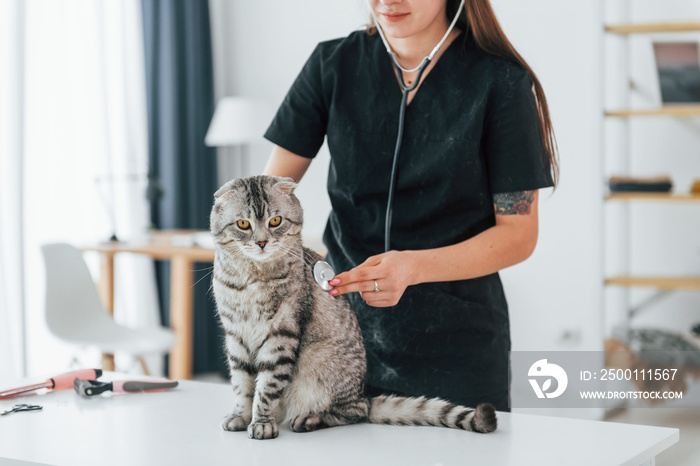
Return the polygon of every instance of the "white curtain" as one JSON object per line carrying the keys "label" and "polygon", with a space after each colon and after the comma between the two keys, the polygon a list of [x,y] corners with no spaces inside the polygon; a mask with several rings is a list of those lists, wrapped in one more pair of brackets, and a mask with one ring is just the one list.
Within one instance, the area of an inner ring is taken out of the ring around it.
{"label": "white curtain", "polygon": [[[144,235],[148,226],[148,207],[145,197],[147,162],[145,83],[140,0],[15,0],[23,3],[25,40],[24,61],[24,137],[19,150],[8,152],[10,159],[20,161],[22,172],[18,178],[24,197],[14,197],[14,208],[21,212],[22,243],[13,246],[24,252],[21,261],[24,272],[24,299],[20,313],[26,322],[27,369],[29,373],[49,373],[65,369],[74,350],[50,336],[43,319],[44,273],[40,245],[49,242],[64,241],[79,245],[108,239],[114,229],[121,240]],[[152,262],[142,257],[118,258],[116,265],[115,312],[117,320],[132,326],[157,325],[158,317]],[[0,259],[0,270],[6,274],[14,265],[4,254]],[[156,358],[148,363],[153,373],[161,372],[160,360]],[[21,333],[22,328],[12,321],[7,324],[11,334]],[[99,271],[97,256],[88,258],[95,272]],[[0,219],[0,228],[7,223],[4,217]]]}
{"label": "white curtain", "polygon": [[24,363],[23,314],[23,287],[22,226],[21,206],[22,194],[22,148],[23,120],[22,116],[23,100],[23,7],[22,0],[7,0],[0,3],[0,68],[0,142],[0,381],[24,376]]}

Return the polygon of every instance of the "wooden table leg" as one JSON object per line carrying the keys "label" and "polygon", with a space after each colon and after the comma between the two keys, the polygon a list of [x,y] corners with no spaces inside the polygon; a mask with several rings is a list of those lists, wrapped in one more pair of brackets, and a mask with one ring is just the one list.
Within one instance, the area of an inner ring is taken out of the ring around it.
{"label": "wooden table leg", "polygon": [[171,261],[170,322],[176,337],[176,342],[170,353],[169,378],[174,379],[190,379],[192,374],[193,332],[193,262],[185,256],[174,256]]}
{"label": "wooden table leg", "polygon": [[[102,256],[100,277],[99,284],[99,291],[103,305],[113,318],[114,312],[114,255],[110,253],[103,253]],[[101,366],[103,370],[114,371],[115,369],[114,354],[103,353]]]}

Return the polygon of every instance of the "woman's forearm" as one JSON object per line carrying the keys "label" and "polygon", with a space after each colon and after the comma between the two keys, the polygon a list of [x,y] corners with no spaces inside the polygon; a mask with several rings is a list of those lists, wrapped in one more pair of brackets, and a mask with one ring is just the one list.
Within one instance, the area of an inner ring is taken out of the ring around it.
{"label": "woman's forearm", "polygon": [[528,257],[534,249],[537,237],[536,219],[528,219],[523,218],[499,222],[493,227],[474,237],[454,245],[428,250],[391,251],[370,257],[363,263],[349,271],[337,275],[329,284],[334,287],[329,293],[334,296],[359,291],[368,305],[376,307],[385,307],[397,305],[407,287],[422,283],[470,279],[491,274],[522,261]]}
{"label": "woman's forearm", "polygon": [[495,225],[479,234],[458,244],[428,250],[390,251],[370,257],[364,262],[351,270],[341,273],[328,283],[334,287],[329,293],[334,296],[359,291],[367,304],[376,307],[396,306],[408,286],[432,282],[465,280],[488,275],[523,261],[533,253],[536,244],[538,233],[537,201],[538,195],[535,190],[494,195]]}
{"label": "woman's forearm", "polygon": [[525,260],[531,255],[535,248],[537,240],[537,229],[525,228],[509,223],[497,225],[488,229],[476,236],[460,243],[436,249],[405,251],[410,260],[413,273],[411,281],[413,285],[421,283],[470,279],[491,274]]}
{"label": "woman's forearm", "polygon": [[412,284],[470,279],[488,275],[523,261],[531,255],[536,246],[538,234],[538,191],[523,191],[494,195],[495,226],[463,242],[441,248],[418,251],[406,251],[414,273],[411,278]]}
{"label": "woman's forearm", "polygon": [[275,145],[269,158],[266,166],[263,172],[264,175],[268,175],[293,178],[296,182],[300,181],[311,163],[311,159],[297,155],[279,146]]}

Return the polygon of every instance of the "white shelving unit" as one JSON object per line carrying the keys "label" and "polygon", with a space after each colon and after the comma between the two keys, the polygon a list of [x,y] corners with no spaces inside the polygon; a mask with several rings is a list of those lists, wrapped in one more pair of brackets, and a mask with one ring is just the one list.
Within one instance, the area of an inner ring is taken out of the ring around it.
{"label": "white shelving unit", "polygon": [[[646,276],[635,275],[631,269],[630,239],[635,233],[630,229],[631,205],[641,203],[661,203],[666,206],[682,205],[689,210],[687,215],[700,215],[700,195],[688,193],[608,193],[601,201],[603,253],[602,258],[604,319],[606,332],[610,331],[612,323],[628,327],[633,316],[644,307],[667,293],[680,290],[700,292],[700,276],[677,275],[673,276],[660,275]],[[603,116],[602,158],[601,165],[605,179],[612,175],[634,176],[629,171],[633,161],[630,121],[637,118],[671,118],[675,119],[700,118],[700,105],[685,105],[659,106],[648,108],[632,108],[630,96],[634,88],[631,74],[630,41],[632,37],[651,34],[671,35],[681,32],[700,32],[700,20],[683,20],[674,22],[605,24],[601,43],[603,62],[605,62],[611,37],[617,39],[621,57],[618,63],[625,86],[621,108],[608,109],[605,97],[607,75],[603,67]],[[638,287],[657,290],[657,294],[632,308],[629,289]],[[611,118],[621,122],[618,129],[619,150],[612,151],[609,147],[610,132],[607,123]],[[614,234],[605,220],[607,209],[616,204],[621,214],[617,219]],[[613,305],[605,290],[609,287],[621,287],[620,296]],[[609,173],[610,157],[618,157],[617,162],[623,173]],[[620,273],[610,273],[610,263],[613,255]],[[682,225],[668,225],[667,229],[682,228]],[[611,249],[610,244],[615,240],[619,247]],[[629,10],[622,15],[629,18]]]}

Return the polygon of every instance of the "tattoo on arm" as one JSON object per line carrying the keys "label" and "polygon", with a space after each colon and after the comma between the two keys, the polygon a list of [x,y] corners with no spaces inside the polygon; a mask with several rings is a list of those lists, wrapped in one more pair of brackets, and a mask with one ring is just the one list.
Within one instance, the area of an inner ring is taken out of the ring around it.
{"label": "tattoo on arm", "polygon": [[498,215],[529,215],[531,212],[531,208],[535,195],[535,191],[520,191],[518,192],[514,192],[495,194],[493,197],[495,213]]}

